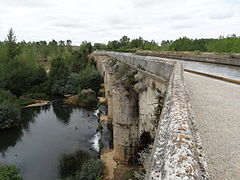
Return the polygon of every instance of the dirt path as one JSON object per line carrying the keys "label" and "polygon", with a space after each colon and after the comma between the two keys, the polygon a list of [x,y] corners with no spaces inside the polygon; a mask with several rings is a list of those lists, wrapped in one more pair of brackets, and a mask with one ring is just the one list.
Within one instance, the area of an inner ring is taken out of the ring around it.
{"label": "dirt path", "polygon": [[240,180],[240,86],[226,82],[190,73],[185,72],[185,77],[186,87],[189,91],[194,113],[196,117],[196,122],[202,142],[208,165],[210,179],[217,180]]}
{"label": "dirt path", "polygon": [[104,180],[113,180],[114,178],[114,169],[115,169],[117,165],[115,161],[113,160],[114,152],[113,150],[109,150],[103,153],[101,158],[103,161],[105,165],[104,178]]}

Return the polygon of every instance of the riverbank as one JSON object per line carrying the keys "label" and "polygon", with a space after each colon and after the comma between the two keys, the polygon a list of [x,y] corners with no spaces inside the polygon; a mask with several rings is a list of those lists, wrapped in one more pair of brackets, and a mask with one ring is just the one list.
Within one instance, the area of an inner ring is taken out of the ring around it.
{"label": "riverbank", "polygon": [[46,100],[37,100],[35,103],[24,106],[22,107],[24,108],[37,107],[46,105],[50,103],[50,101]]}

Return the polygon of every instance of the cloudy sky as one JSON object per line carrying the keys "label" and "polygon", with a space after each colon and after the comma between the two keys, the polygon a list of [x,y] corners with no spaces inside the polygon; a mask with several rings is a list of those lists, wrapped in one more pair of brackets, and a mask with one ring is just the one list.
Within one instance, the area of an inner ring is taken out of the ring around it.
{"label": "cloudy sky", "polygon": [[124,35],[134,38],[141,36],[145,39],[152,40],[159,42],[165,39],[175,39],[181,36],[185,36],[193,38],[210,37],[217,37],[220,35],[236,34],[240,37],[240,0],[6,0],[0,0],[0,41],[3,41],[10,28],[13,28],[17,37],[18,41],[24,40],[29,41],[33,41],[44,40],[48,41],[53,39],[58,40],[72,39],[73,44],[79,45],[81,41],[86,40],[93,42],[102,42],[106,43],[110,40],[118,39]]}

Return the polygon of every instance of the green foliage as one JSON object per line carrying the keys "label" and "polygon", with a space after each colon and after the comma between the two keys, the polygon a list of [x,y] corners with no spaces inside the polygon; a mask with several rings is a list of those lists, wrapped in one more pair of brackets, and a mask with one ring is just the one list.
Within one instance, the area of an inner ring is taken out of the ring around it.
{"label": "green foliage", "polygon": [[77,171],[81,170],[83,164],[91,158],[91,156],[88,152],[81,150],[77,150],[76,152],[69,154],[63,154],[60,159],[58,165],[59,170],[61,177],[73,176],[75,175]]}
{"label": "green foliage", "polygon": [[32,65],[26,62],[26,61],[13,60],[1,66],[0,67],[0,83],[2,87],[3,88],[9,90],[14,94],[18,96],[22,95],[24,92],[28,91],[31,87],[36,85],[37,86],[46,81],[47,79],[47,75],[45,71],[42,67],[36,65]]}
{"label": "green foliage", "polygon": [[37,100],[45,100],[49,98],[47,94],[43,93],[29,93],[24,95],[26,97],[27,97]]}
{"label": "green foliage", "polygon": [[170,40],[164,40],[162,41],[160,46],[156,42],[152,40],[152,41],[145,40],[141,37],[134,39],[130,40],[127,36],[123,36],[120,40],[117,40],[109,41],[107,45],[103,44],[97,43],[94,44],[94,49],[104,50],[108,50],[120,52],[129,52],[133,53],[137,50],[141,50],[164,51],[188,51],[211,52],[219,52],[240,53],[240,37],[238,37],[234,34],[226,37],[221,36],[217,39],[191,39],[187,37],[181,37],[174,41]]}
{"label": "green foliage", "polygon": [[129,179],[133,180],[137,180],[137,177],[136,179],[134,173],[135,175],[135,171],[133,170],[129,170],[123,173],[123,178],[122,176],[123,180],[131,180]]}
{"label": "green foliage", "polygon": [[103,163],[100,159],[94,158],[92,158],[85,163],[83,165],[80,172],[79,170],[76,175],[75,180],[83,180],[81,179],[88,180],[95,180],[101,177],[103,167]]}
{"label": "green foliage", "polygon": [[100,121],[98,124],[97,130],[96,128],[96,132],[101,132],[103,128],[102,124],[101,123]]}
{"label": "green foliage", "polygon": [[102,81],[102,78],[100,74],[95,68],[96,67],[91,66],[87,66],[86,68],[79,73],[79,77],[78,81],[79,87],[80,90],[85,89],[90,89],[94,90],[96,94],[97,94],[100,88],[100,85]]}
{"label": "green foliage", "polygon": [[186,37],[182,37],[184,38],[180,38],[173,42],[171,46],[171,49],[175,51],[190,51],[192,50],[193,42],[192,40]]}
{"label": "green foliage", "polygon": [[98,101],[96,97],[96,93],[93,90],[89,89],[83,89],[78,95],[78,103],[79,101],[78,105],[84,108],[91,109],[93,109],[97,107],[98,103]]}
{"label": "green foliage", "polygon": [[19,169],[14,166],[1,166],[0,169],[0,180],[23,180],[23,179],[19,174]]}
{"label": "green foliage", "polygon": [[31,98],[27,97],[21,97],[18,99],[18,103],[21,107],[26,106],[30,104],[36,103],[35,102],[35,100]]}
{"label": "green foliage", "polygon": [[101,43],[94,43],[93,49],[96,50],[105,50],[107,47],[105,44]]}
{"label": "green foliage", "polygon": [[51,91],[54,94],[62,94],[62,96],[65,92],[65,87],[67,83],[68,77],[70,73],[66,64],[65,63],[63,58],[59,57],[57,58],[56,58],[52,61],[50,70],[49,75]]}
{"label": "green foliage", "polygon": [[103,166],[103,162],[95,157],[91,155],[87,152],[82,150],[79,150],[75,152],[70,154],[63,154],[60,159],[59,162],[59,171],[63,180],[95,180],[100,179],[102,172]]}
{"label": "green foliage", "polygon": [[121,79],[121,78],[127,74],[130,70],[130,68],[127,64],[123,63],[119,63],[118,66],[118,70],[115,75],[117,80]]}
{"label": "green foliage", "polygon": [[17,104],[17,100],[15,96],[14,96],[9,92],[2,90],[0,90],[0,129],[10,128],[19,124],[21,119],[21,115],[20,106]]}
{"label": "green foliage", "polygon": [[7,49],[7,56],[9,60],[15,59],[13,58],[18,54],[19,50],[16,43],[16,35],[15,37],[12,27],[9,31],[9,35],[8,33],[7,38],[5,41]]}

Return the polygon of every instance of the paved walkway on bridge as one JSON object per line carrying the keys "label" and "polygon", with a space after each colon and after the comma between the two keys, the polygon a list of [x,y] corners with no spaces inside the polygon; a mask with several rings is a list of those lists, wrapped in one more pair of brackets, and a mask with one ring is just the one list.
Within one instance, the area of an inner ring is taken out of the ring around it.
{"label": "paved walkway on bridge", "polygon": [[195,121],[197,125],[203,146],[204,151],[208,165],[208,170],[210,175],[210,179],[215,180],[240,180],[240,86],[219,80],[214,79],[207,77],[185,72],[184,74],[185,78],[186,87],[190,92],[190,96],[195,116]]}

